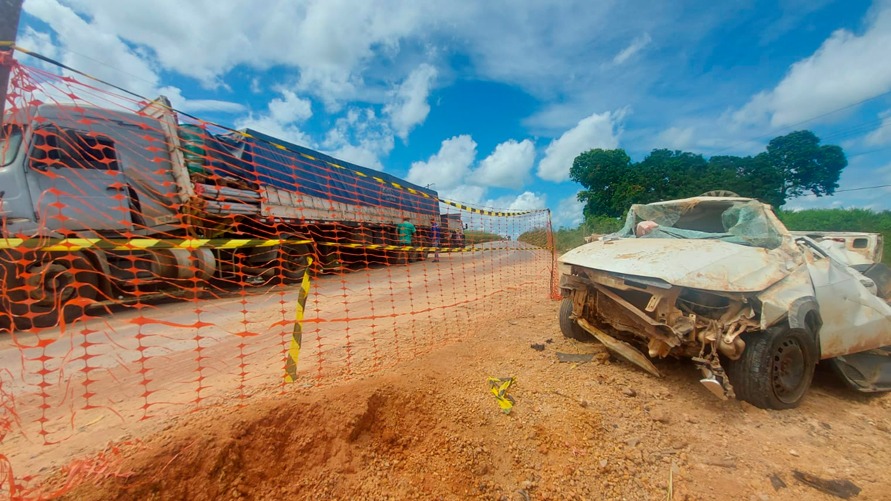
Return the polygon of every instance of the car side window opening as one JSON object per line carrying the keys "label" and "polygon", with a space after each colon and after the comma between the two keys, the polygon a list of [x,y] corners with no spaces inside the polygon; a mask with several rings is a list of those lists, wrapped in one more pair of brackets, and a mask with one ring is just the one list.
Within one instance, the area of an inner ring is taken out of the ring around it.
{"label": "car side window opening", "polygon": [[0,166],[6,166],[12,163],[15,158],[22,140],[22,129],[16,125],[8,124],[3,126],[0,132]]}
{"label": "car side window opening", "polygon": [[61,129],[54,127],[44,127],[34,131],[34,138],[31,153],[31,167],[40,170],[44,170],[48,167],[60,168],[106,170],[119,170],[113,139],[109,137],[90,132],[86,132],[70,129]]}

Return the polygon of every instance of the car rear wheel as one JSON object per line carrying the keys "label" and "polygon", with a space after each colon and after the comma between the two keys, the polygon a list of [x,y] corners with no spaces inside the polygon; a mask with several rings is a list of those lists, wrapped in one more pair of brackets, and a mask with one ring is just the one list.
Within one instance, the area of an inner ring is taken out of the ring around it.
{"label": "car rear wheel", "polygon": [[577,322],[571,318],[573,310],[573,301],[571,297],[567,297],[562,299],[558,315],[559,323],[562,334],[568,338],[582,341],[591,340],[593,337],[589,333],[579,326]]}
{"label": "car rear wheel", "polygon": [[739,359],[728,363],[727,371],[738,399],[746,401],[760,408],[769,409],[787,409],[797,407],[802,400],[813,379],[816,362],[816,347],[812,337],[806,330],[783,327],[761,332],[742,335],[747,346]]}

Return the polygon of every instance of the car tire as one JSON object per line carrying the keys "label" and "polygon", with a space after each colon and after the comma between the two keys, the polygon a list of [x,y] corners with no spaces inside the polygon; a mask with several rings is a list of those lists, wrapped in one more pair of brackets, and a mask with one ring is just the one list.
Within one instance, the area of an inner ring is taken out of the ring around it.
{"label": "car tire", "polygon": [[817,351],[812,335],[805,330],[783,327],[761,332],[742,334],[746,347],[739,359],[728,363],[727,372],[734,389],[737,399],[746,401],[759,408],[780,410],[794,408],[800,404],[812,381],[817,359]]}
{"label": "car tire", "polygon": [[558,315],[559,323],[562,334],[568,338],[583,341],[588,341],[594,338],[589,333],[579,326],[577,322],[571,318],[573,310],[573,301],[571,297],[566,297],[562,299]]}

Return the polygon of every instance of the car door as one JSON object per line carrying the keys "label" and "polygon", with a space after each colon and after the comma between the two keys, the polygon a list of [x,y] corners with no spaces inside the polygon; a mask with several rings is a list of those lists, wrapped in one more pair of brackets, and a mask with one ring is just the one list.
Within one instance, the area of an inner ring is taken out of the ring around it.
{"label": "car door", "polygon": [[103,230],[124,230],[131,227],[130,192],[126,179],[119,166],[113,139],[93,132],[49,126],[34,129],[32,134],[27,175],[40,227],[50,230],[62,231]]}
{"label": "car door", "polygon": [[814,243],[809,241],[804,244],[808,253],[807,266],[813,284],[822,322],[819,334],[819,340],[822,359],[868,350],[891,344],[891,306],[875,295],[861,283],[862,275],[845,265],[833,259]]}

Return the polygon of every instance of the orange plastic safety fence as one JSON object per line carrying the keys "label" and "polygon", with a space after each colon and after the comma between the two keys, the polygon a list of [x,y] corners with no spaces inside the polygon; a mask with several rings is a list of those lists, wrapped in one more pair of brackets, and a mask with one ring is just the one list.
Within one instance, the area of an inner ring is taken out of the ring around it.
{"label": "orange plastic safety fence", "polygon": [[[514,312],[522,297],[545,300],[554,292],[554,252],[548,211],[517,212],[475,208],[439,199],[437,192],[251,130],[234,131],[176,113],[164,99],[146,103],[94,83],[18,65],[13,68],[0,145],[0,288],[0,443],[0,496],[33,497],[55,494],[79,482],[119,472],[107,464],[115,443],[145,434],[156,424],[210,405],[244,405],[258,392],[284,393],[381,370],[466,336],[478,317]],[[65,480],[52,491],[38,490],[36,474],[68,465]]]}

